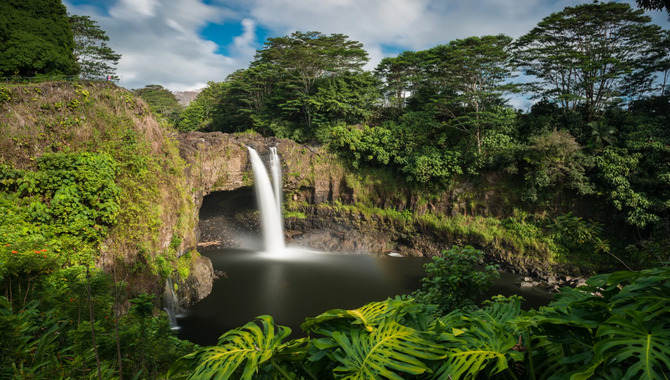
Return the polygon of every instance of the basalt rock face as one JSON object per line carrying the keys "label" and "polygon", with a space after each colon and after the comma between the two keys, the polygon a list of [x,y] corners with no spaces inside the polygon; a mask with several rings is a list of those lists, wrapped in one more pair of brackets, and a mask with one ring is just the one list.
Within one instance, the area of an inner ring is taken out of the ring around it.
{"label": "basalt rock face", "polygon": [[206,257],[200,256],[192,263],[189,275],[188,277],[178,289],[178,299],[180,308],[185,308],[203,299],[210,294],[213,287],[213,282],[215,278],[215,275],[212,264],[210,259]]}
{"label": "basalt rock face", "polygon": [[[334,161],[332,156],[315,147],[300,145],[290,140],[274,138],[264,138],[258,135],[234,135],[219,133],[188,132],[179,136],[179,147],[181,156],[187,162],[186,177],[192,192],[193,200],[197,211],[201,208],[203,197],[215,191],[227,191],[253,186],[253,175],[248,157],[248,146],[256,149],[263,158],[267,157],[270,147],[276,147],[282,160],[282,169],[284,176],[284,194],[294,201],[305,202],[312,204],[335,200],[348,202],[352,200],[353,190],[347,187],[345,179],[345,170],[341,165]],[[191,240],[190,245],[197,243]]]}
{"label": "basalt rock face", "polygon": [[[440,233],[430,226],[414,221],[403,222],[373,214],[367,214],[351,209],[339,208],[335,205],[352,205],[362,200],[369,205],[398,211],[409,210],[415,215],[430,213],[445,215],[474,215],[500,216],[509,212],[500,199],[500,193],[494,190],[495,174],[486,177],[482,184],[461,183],[429,201],[419,201],[417,194],[398,185],[389,190],[389,183],[374,179],[366,181],[350,180],[354,175],[333,155],[321,147],[302,145],[286,139],[266,138],[254,134],[236,135],[217,133],[188,132],[179,136],[180,154],[187,164],[186,174],[196,211],[200,210],[205,196],[213,192],[228,191],[232,197],[237,189],[252,189],[253,175],[248,157],[248,146],[256,149],[264,160],[269,159],[269,147],[276,147],[281,159],[283,175],[283,188],[285,200],[301,205],[304,216],[285,218],[286,239],[291,244],[317,249],[352,254],[363,253],[381,255],[394,252],[407,256],[433,256],[453,245],[472,245],[485,251],[489,261],[499,263],[504,268],[513,272],[541,276],[552,271],[541,259],[515,256],[511,251]],[[222,229],[215,224],[203,224],[206,243],[223,247],[239,247],[240,242],[222,235],[231,235],[234,228],[227,226]],[[258,221],[247,215],[242,222],[247,231],[258,231]],[[198,232],[193,241],[186,242],[193,247],[201,240]],[[219,230],[219,236],[213,235],[209,230]],[[193,215],[195,221],[200,215]]]}
{"label": "basalt rock face", "polygon": [[476,186],[465,181],[444,192],[438,197],[426,202],[419,202],[417,195],[409,189],[399,186],[392,190],[385,188],[388,184],[370,179],[364,189],[350,184],[349,177],[353,176],[335,156],[319,146],[301,145],[291,140],[275,138],[266,138],[253,134],[235,135],[220,133],[188,132],[178,136],[180,153],[187,163],[186,176],[192,190],[196,209],[200,208],[204,196],[214,191],[228,191],[253,186],[253,174],[249,163],[247,146],[256,149],[263,159],[267,159],[270,147],[276,147],[281,158],[285,199],[314,205],[336,202],[343,204],[354,204],[362,198],[366,199],[373,207],[390,208],[400,211],[407,210],[420,214],[429,212],[450,215],[478,215],[499,216],[508,212],[499,206],[506,203],[499,199],[500,194],[487,188],[489,183],[496,183],[495,173],[486,177],[484,183]]}

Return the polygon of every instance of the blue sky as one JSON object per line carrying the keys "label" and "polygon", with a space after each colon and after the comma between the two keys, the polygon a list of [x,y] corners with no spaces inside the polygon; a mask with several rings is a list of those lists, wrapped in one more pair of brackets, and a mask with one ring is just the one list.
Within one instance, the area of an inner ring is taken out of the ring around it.
{"label": "blue sky", "polygon": [[[574,0],[296,0],[63,0],[70,14],[87,15],[97,21],[110,37],[109,45],[123,56],[117,68],[121,85],[127,88],[139,88],[149,84],[160,84],[172,90],[190,90],[204,87],[208,81],[221,81],[237,69],[246,68],[257,50],[261,48],[266,38],[287,35],[295,31],[318,31],[326,34],[341,33],[363,43],[371,59],[366,68],[372,70],[383,57],[395,55],[403,50],[421,50],[459,38],[503,33],[516,38],[528,32],[543,18],[566,7],[592,1]],[[666,14],[661,12],[648,12],[655,22],[666,29],[670,28]],[[633,5],[634,0],[620,0]]]}

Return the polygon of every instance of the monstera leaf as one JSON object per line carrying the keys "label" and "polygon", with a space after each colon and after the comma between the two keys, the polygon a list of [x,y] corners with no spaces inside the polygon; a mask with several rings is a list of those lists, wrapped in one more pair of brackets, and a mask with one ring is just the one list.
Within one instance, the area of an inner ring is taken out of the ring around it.
{"label": "monstera leaf", "polygon": [[[460,318],[468,322],[468,326],[452,327],[452,333],[443,333],[441,337],[448,349],[446,360],[442,364],[436,372],[436,378],[445,379],[474,378],[483,371],[489,377],[509,368],[510,361],[523,361],[523,354],[514,349],[518,341],[510,331],[510,327],[503,323],[499,323],[495,320],[487,320],[475,318],[462,317]],[[444,319],[448,323],[450,319]]]}
{"label": "monstera leaf", "polygon": [[550,379],[552,376],[557,377],[563,376],[565,379],[567,371],[565,367],[560,361],[564,353],[562,346],[547,339],[546,336],[534,336],[530,333],[525,335],[525,341],[527,345],[526,371],[534,375],[534,379]]}
{"label": "monstera leaf", "polygon": [[221,336],[217,346],[205,347],[195,352],[180,358],[169,371],[168,376],[177,374],[184,370],[192,370],[189,379],[211,379],[222,380],[231,378],[247,380],[257,373],[261,364],[273,358],[273,356],[289,346],[293,351],[295,344],[281,344],[291,331],[288,327],[280,326],[275,326],[271,316],[264,315],[238,329],[231,330]]}
{"label": "monstera leaf", "polygon": [[636,272],[617,272],[608,276],[608,283],[621,290],[611,298],[613,314],[621,315],[630,310],[638,311],[644,314],[644,319],[648,321],[655,319],[670,310],[670,279],[670,268],[657,268]]}
{"label": "monstera leaf", "polygon": [[339,364],[333,371],[333,373],[346,379],[373,379],[378,378],[403,379],[398,372],[416,375],[431,371],[424,361],[439,360],[444,358],[445,350],[424,333],[402,325],[391,319],[387,319],[380,322],[371,333],[362,329],[351,330],[350,335],[340,332],[333,332],[333,339],[339,348],[333,351],[330,357]]}
{"label": "monstera leaf", "polygon": [[521,315],[521,305],[522,297],[515,295],[508,297],[499,295],[493,297],[489,300],[483,302],[484,308],[473,310],[472,315],[477,318],[495,322],[507,326],[512,329],[516,326],[513,322]]}
{"label": "monstera leaf", "polygon": [[351,310],[335,309],[327,311],[314,318],[307,318],[300,328],[307,332],[316,332],[330,337],[334,331],[349,329],[352,325],[357,326],[369,332],[373,331],[376,325],[388,317],[392,315],[399,317],[408,312],[408,308],[416,304],[412,300],[387,299],[386,301],[374,302],[365,305],[360,308]]}
{"label": "monstera leaf", "polygon": [[630,309],[625,315],[614,316],[598,329],[597,336],[604,338],[594,346],[596,357],[601,359],[605,363],[611,366],[619,366],[626,370],[623,379],[658,379],[667,378],[670,371],[670,320],[667,314],[662,318],[650,321],[646,320],[644,314]]}

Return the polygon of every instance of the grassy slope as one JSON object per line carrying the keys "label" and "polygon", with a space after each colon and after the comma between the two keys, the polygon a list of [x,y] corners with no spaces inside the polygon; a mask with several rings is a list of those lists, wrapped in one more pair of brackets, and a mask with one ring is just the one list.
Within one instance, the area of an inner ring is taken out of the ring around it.
{"label": "grassy slope", "polygon": [[177,255],[184,237],[191,235],[194,228],[185,216],[191,215],[193,206],[185,189],[183,166],[172,132],[167,126],[154,118],[145,103],[128,91],[109,83],[70,83],[64,82],[0,88],[0,164],[7,164],[17,169],[35,170],[38,158],[46,153],[77,153],[81,152],[108,153],[118,164],[120,169],[115,180],[120,189],[120,211],[117,222],[109,230],[108,238],[100,245],[96,260],[98,266],[117,270],[120,277],[137,282],[138,290],[150,290],[159,283],[151,277],[169,274],[176,265]]}

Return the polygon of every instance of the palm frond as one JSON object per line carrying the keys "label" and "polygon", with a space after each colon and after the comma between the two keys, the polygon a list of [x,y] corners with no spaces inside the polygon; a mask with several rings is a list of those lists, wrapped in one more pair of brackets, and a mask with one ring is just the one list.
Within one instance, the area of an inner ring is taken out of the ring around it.
{"label": "palm frond", "polygon": [[384,301],[369,303],[357,309],[348,310],[340,309],[333,309],[325,312],[316,317],[311,318],[307,318],[300,328],[307,332],[316,332],[330,337],[334,331],[346,329],[351,325],[357,325],[369,332],[373,331],[376,325],[392,314],[394,314],[399,317],[407,313],[412,306],[416,304],[413,300],[388,299]]}

